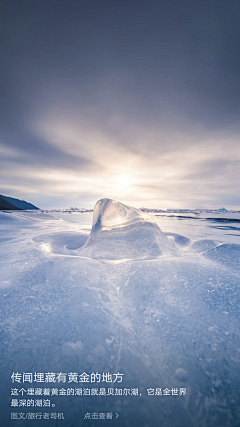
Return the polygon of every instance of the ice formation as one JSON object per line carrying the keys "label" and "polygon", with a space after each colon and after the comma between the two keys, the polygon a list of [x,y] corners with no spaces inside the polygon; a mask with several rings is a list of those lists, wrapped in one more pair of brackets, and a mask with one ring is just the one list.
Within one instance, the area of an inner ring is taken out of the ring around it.
{"label": "ice formation", "polygon": [[170,246],[170,242],[160,229],[154,220],[151,216],[137,209],[125,205],[119,202],[109,199],[101,199],[95,206],[93,214],[93,221],[91,234],[82,249],[81,254],[92,258],[117,260],[122,259],[146,259],[155,258],[159,256],[164,252],[168,251]]}

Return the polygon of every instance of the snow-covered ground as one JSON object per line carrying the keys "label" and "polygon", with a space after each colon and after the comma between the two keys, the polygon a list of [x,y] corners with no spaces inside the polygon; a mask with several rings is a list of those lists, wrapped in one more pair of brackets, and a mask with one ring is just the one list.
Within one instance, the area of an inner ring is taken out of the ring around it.
{"label": "snow-covered ground", "polygon": [[[0,213],[0,273],[1,312],[0,316],[1,346],[1,417],[3,426],[91,426],[100,425],[154,427],[238,427],[240,423],[240,291],[239,287],[240,265],[240,213],[224,212],[153,213],[149,214],[104,198],[95,208],[94,213],[64,212],[13,211]],[[49,420],[34,415],[36,419],[11,419],[11,413],[18,414],[56,414]],[[65,419],[53,419],[62,413]]]}

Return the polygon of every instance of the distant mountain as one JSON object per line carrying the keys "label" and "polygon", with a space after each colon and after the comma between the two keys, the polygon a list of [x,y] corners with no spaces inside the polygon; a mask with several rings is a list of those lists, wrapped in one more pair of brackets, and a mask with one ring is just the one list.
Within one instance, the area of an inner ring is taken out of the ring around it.
{"label": "distant mountain", "polygon": [[159,213],[214,213],[225,212],[229,212],[226,208],[222,207],[224,208],[214,209],[207,209],[209,208],[203,209],[204,208],[198,209],[154,209],[144,208],[140,208],[140,210],[144,212]]}
{"label": "distant mountain", "polygon": [[54,212],[71,213],[86,213],[93,212],[93,209],[89,209],[73,207],[69,207],[71,208],[63,208],[57,209],[59,208],[54,209],[50,209],[42,210],[42,212]]}
{"label": "distant mountain", "polygon": [[25,201],[10,197],[5,197],[7,196],[0,195],[0,210],[38,210],[39,208],[30,203],[29,203]]}

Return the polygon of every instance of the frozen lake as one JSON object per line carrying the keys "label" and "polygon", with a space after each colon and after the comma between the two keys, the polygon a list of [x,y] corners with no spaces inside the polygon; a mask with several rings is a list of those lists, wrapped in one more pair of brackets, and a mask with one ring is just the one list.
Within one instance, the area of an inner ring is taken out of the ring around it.
{"label": "frozen lake", "polygon": [[0,212],[0,232],[1,312],[0,316],[1,346],[1,415],[4,426],[93,426],[97,425],[159,427],[238,427],[240,423],[240,292],[239,288],[240,230],[240,213],[161,213],[149,216],[145,213],[104,199],[92,213]]}
{"label": "frozen lake", "polygon": [[[218,213],[196,213],[192,214],[186,213],[163,213],[153,214],[149,213],[155,220],[163,232],[169,232],[182,233],[191,239],[198,240],[202,238],[218,239],[223,242],[232,243],[240,243],[240,212],[220,212]],[[91,230],[93,213],[72,213],[54,212],[53,215],[70,222],[76,223],[87,230]]]}

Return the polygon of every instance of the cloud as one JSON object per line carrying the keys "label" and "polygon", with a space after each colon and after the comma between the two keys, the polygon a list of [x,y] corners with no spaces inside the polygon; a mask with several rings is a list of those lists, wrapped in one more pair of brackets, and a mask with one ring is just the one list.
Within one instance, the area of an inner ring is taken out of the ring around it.
{"label": "cloud", "polygon": [[[114,197],[130,203],[179,207],[197,203],[226,204],[230,199],[232,207],[237,205],[238,154],[240,127],[239,75],[240,71],[239,55],[240,29],[238,20],[239,2],[232,0],[231,7],[225,2],[180,2],[176,0],[161,2],[154,0],[147,2],[126,1],[100,2],[96,0],[67,3],[63,0],[54,1],[29,2],[23,7],[21,2],[14,0],[3,7],[1,32],[5,41],[2,58],[3,67],[0,71],[1,116],[0,147],[2,154],[0,162],[2,188],[13,196],[38,194],[39,201],[50,200],[56,195],[56,203],[63,205],[68,198],[80,203],[92,204],[100,197]],[[127,176],[128,188],[115,185],[121,176]]]}
{"label": "cloud", "polygon": [[[1,144],[4,147],[10,147],[15,151],[14,162],[22,165],[22,167],[30,165],[43,168],[48,167],[67,169],[74,170],[90,170],[97,168],[97,164],[95,164],[91,161],[81,156],[81,153],[70,154],[60,146],[54,145],[50,142],[36,136],[36,135],[23,131],[15,132],[8,136],[2,139]],[[4,160],[13,160],[13,155]]]}

